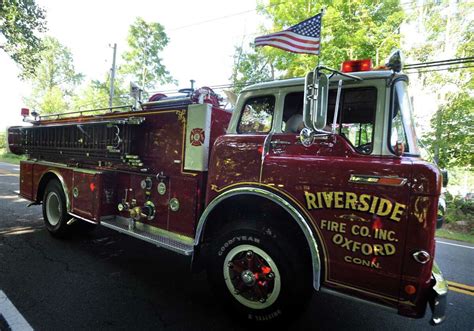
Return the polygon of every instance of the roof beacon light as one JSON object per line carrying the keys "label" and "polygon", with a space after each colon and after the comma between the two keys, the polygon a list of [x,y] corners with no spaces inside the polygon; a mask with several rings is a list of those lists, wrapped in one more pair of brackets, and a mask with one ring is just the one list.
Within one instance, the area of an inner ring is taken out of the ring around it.
{"label": "roof beacon light", "polygon": [[345,73],[363,71],[368,71],[372,70],[372,60],[370,59],[365,59],[361,60],[351,60],[342,62],[341,71]]}
{"label": "roof beacon light", "polygon": [[21,116],[25,117],[29,116],[29,109],[27,108],[21,108]]}

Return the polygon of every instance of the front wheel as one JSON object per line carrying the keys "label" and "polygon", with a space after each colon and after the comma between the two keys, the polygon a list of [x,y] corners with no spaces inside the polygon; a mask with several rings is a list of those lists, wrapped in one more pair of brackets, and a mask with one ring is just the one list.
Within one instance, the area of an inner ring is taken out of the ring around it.
{"label": "front wheel", "polygon": [[231,311],[242,318],[258,322],[267,322],[282,319],[300,311],[312,293],[310,261],[306,259],[306,255],[299,245],[293,244],[274,229],[268,229],[261,231],[254,229],[244,229],[240,228],[220,235],[212,247],[208,275],[217,292],[230,304]]}

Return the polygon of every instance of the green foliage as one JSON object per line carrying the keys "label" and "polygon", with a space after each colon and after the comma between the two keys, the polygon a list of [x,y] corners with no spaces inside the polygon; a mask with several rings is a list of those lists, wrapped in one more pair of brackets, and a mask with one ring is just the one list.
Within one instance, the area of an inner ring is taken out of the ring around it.
{"label": "green foliage", "polygon": [[[434,160],[442,167],[460,166],[474,169],[474,157],[471,149],[474,144],[474,91],[473,68],[465,68],[458,70],[435,71],[420,73],[423,88],[431,93],[439,105],[432,117],[430,123],[432,128],[422,137],[424,143],[433,155]],[[411,19],[417,22],[418,29],[416,33],[426,42],[421,43],[409,50],[408,55],[416,62],[422,62],[442,59],[470,57],[474,55],[474,23],[470,14],[474,9],[474,2],[459,2],[455,4],[447,0],[441,0],[418,7],[413,12]]]}
{"label": "green foliage", "polygon": [[470,228],[474,229],[474,200],[467,200],[463,197],[456,195],[452,195],[448,193],[446,195],[446,202],[447,206],[446,217],[446,223],[452,223],[462,221],[467,223]]}
{"label": "green foliage", "polygon": [[31,80],[33,88],[31,96],[25,100],[29,107],[35,109],[40,109],[42,114],[58,113],[66,111],[75,87],[82,81],[84,75],[76,73],[73,62],[73,56],[69,49],[60,43],[57,39],[50,37],[46,37],[43,42],[45,49],[40,53],[41,61],[37,68],[35,75]]}
{"label": "green foliage", "polygon": [[37,66],[40,61],[40,53],[42,49],[41,40],[36,34],[46,30],[46,26],[45,13],[43,9],[37,6],[34,0],[0,0],[0,33],[5,39],[5,43],[0,44],[0,49],[2,49],[16,62],[20,65],[22,72],[20,76],[24,78],[33,75]]}
{"label": "green foliage", "polygon": [[[110,80],[110,75],[107,75],[105,81],[94,80],[89,82],[89,84],[80,91],[77,95],[73,97],[73,108],[77,110],[83,110],[105,108],[109,106]],[[114,83],[114,97],[112,101],[112,106],[118,106],[126,104],[129,104],[128,96],[125,96],[129,93],[124,89],[122,80],[116,77]]]}
{"label": "green foliage", "polygon": [[269,57],[265,55],[260,50],[251,50],[247,52],[243,52],[243,47],[236,47],[234,55],[234,69],[231,78],[234,85],[234,92],[236,93],[240,92],[245,85],[249,83],[256,83],[275,79],[275,73],[272,62]]}
{"label": "green foliage", "polygon": [[[398,0],[377,1],[367,0],[337,0],[333,1],[297,0],[290,1],[278,0],[270,0],[268,4],[259,3],[258,11],[272,21],[273,25],[269,30],[262,29],[261,34],[267,34],[285,29],[315,15],[324,7],[326,10],[322,21],[321,44],[321,54],[319,58],[322,64],[338,69],[343,61],[349,59],[375,58],[378,53],[380,59],[384,59],[393,48],[399,47],[400,42],[399,27],[404,18],[404,13],[401,8]],[[247,53],[236,47],[236,58],[232,80],[237,84],[255,79],[262,80],[269,76],[269,72],[278,72],[278,78],[300,77],[317,65],[318,58],[312,55],[290,53],[273,47],[260,47]]]}
{"label": "green foliage", "polygon": [[426,134],[424,141],[434,155],[438,155],[438,165],[442,168],[450,168],[454,166],[459,166],[474,167],[474,154],[472,150],[474,143],[474,100],[467,89],[456,94],[451,94],[447,97],[447,101],[435,114],[431,120],[431,126],[433,130]]}
{"label": "green foliage", "polygon": [[166,34],[162,25],[158,23],[148,23],[141,18],[137,18],[133,24],[129,27],[128,42],[129,50],[123,54],[123,58],[127,64],[122,66],[120,72],[131,75],[133,80],[137,81],[142,88],[147,89],[152,89],[156,83],[170,83],[174,81],[161,61],[160,53],[168,43],[169,39]]}
{"label": "green foliage", "polygon": [[6,147],[6,132],[0,132],[0,150],[4,150]]}

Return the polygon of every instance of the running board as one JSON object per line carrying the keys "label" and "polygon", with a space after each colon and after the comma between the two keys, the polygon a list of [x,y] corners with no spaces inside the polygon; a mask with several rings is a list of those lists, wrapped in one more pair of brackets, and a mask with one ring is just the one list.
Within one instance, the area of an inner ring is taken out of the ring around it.
{"label": "running board", "polygon": [[[142,240],[170,250],[186,256],[192,255],[194,248],[193,243],[193,239],[185,237],[179,240],[180,235],[175,235],[166,231],[138,222],[136,222],[131,219],[120,217],[115,217],[101,220],[100,224],[106,227]],[[184,242],[184,240],[189,241],[189,243]],[[171,237],[171,236],[176,237],[176,239]]]}

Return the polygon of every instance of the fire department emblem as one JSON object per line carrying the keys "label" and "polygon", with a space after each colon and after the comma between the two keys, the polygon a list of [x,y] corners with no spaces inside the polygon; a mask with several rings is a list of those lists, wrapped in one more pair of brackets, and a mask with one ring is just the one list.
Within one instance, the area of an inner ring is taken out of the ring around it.
{"label": "fire department emblem", "polygon": [[204,143],[205,137],[205,133],[203,129],[201,128],[193,128],[190,135],[190,142],[192,146],[200,146]]}

